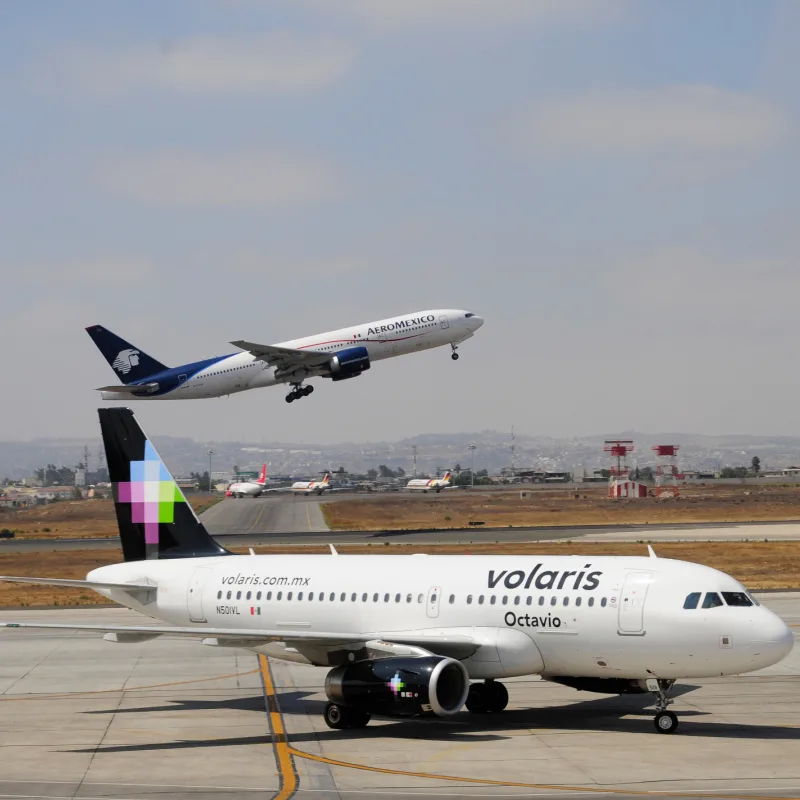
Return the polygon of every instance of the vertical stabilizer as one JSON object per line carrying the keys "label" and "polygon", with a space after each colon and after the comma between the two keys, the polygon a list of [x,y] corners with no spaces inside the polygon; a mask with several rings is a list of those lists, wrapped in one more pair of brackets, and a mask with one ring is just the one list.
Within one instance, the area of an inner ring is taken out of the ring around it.
{"label": "vertical stabilizer", "polygon": [[124,557],[128,561],[163,558],[180,558],[225,555],[230,554],[211,538],[169,472],[155,449],[138,424],[132,411],[127,408],[104,408],[98,410]]}

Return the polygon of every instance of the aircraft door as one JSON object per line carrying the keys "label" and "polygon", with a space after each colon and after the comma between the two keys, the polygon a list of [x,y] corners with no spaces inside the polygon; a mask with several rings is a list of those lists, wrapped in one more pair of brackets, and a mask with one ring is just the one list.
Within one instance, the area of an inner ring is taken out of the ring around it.
{"label": "aircraft door", "polygon": [[439,613],[439,607],[441,592],[441,587],[432,587],[428,590],[426,611],[428,618],[437,618]]}
{"label": "aircraft door", "polygon": [[178,377],[178,388],[181,389],[185,388],[185,384],[187,380],[187,374],[180,374]]}
{"label": "aircraft door", "polygon": [[619,601],[618,622],[618,630],[621,635],[645,635],[643,614],[646,597],[649,585],[652,579],[653,572],[638,571],[627,573]]}
{"label": "aircraft door", "polygon": [[449,323],[448,316],[446,315],[442,315],[439,317],[440,323],[440,327],[442,330],[450,328],[449,327]]}
{"label": "aircraft door", "polygon": [[188,610],[190,621],[195,622],[207,622],[203,607],[203,589],[206,581],[213,570],[209,567],[198,567],[193,572],[190,579],[188,588],[187,599]]}

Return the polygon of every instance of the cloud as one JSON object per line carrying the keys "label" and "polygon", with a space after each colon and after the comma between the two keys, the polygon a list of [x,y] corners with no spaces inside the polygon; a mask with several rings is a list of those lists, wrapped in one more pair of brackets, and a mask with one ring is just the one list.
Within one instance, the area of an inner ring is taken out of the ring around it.
{"label": "cloud", "polygon": [[374,28],[385,30],[427,26],[468,27],[495,25],[565,23],[601,20],[618,16],[625,4],[622,0],[361,0],[339,0],[335,5],[326,0],[305,0],[304,6],[325,13],[350,16]]}
{"label": "cloud", "polygon": [[159,46],[142,46],[104,51],[82,48],[64,52],[51,66],[60,78],[85,90],[107,94],[144,87],[174,92],[203,93],[270,91],[287,92],[318,89],[339,81],[349,70],[355,58],[355,50],[349,42],[329,36],[306,36],[287,31],[278,31],[259,36],[245,37],[195,37],[166,42]]}
{"label": "cloud", "polygon": [[577,97],[558,100],[529,114],[523,124],[525,142],[534,148],[593,151],[600,153],[641,153],[655,151],[709,152],[726,152],[764,148],[776,143],[787,133],[788,123],[782,111],[763,98],[706,85],[678,85],[649,90],[599,90]]}
{"label": "cloud", "polygon": [[273,207],[314,202],[335,196],[339,190],[339,180],[335,170],[321,159],[276,151],[248,152],[213,156],[181,151],[168,151],[150,155],[110,160],[101,164],[95,172],[96,182],[108,190],[144,203],[168,207],[203,208],[222,207]]}

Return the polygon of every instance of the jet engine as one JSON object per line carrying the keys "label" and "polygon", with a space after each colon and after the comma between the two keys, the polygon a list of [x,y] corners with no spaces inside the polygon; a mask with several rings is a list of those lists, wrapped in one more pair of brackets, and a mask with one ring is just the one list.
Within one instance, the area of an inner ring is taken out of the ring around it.
{"label": "jet engine", "polygon": [[355,346],[338,351],[328,362],[329,377],[334,381],[339,381],[355,377],[359,375],[370,368],[370,361],[368,352],[366,347],[362,346]]}
{"label": "jet engine", "polygon": [[462,663],[450,658],[432,655],[416,657],[412,656],[360,661],[336,667],[327,674],[324,690],[332,703],[360,711],[398,717],[409,717],[431,712],[439,716],[456,714],[465,703],[470,684],[468,673]]}

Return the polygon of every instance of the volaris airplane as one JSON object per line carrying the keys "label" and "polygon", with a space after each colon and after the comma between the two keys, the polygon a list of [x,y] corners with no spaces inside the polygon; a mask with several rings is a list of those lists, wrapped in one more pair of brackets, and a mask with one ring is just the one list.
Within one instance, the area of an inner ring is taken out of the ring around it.
{"label": "volaris airplane", "polygon": [[338,555],[332,546],[330,555],[231,555],[209,536],[128,408],[100,409],[99,413],[125,562],[92,569],[85,581],[4,576],[0,580],[87,588],[165,624],[137,625],[5,622],[0,627],[96,631],[113,643],[138,642],[161,636],[196,637],[208,646],[242,648],[285,660],[327,667],[325,721],[331,728],[364,727],[372,716],[453,716],[465,706],[472,713],[501,712],[509,700],[501,678],[534,675],[581,690],[610,694],[653,692],[656,698],[655,729],[661,733],[675,732],[678,722],[668,695],[675,681],[744,673],[774,665],[793,649],[793,633],[779,617],[764,607],[733,577],[698,564],[651,557],[467,555]]}
{"label": "volaris airplane", "polygon": [[212,398],[279,384],[289,384],[292,388],[285,398],[288,403],[311,394],[314,387],[304,381],[314,377],[330,378],[334,382],[357,377],[370,368],[372,362],[447,345],[452,349],[451,359],[458,360],[458,346],[473,335],[483,324],[483,319],[472,312],[455,309],[436,309],[412,313],[272,345],[263,345],[245,341],[231,342],[244,351],[169,368],[102,326],[94,325],[86,329],[123,384],[99,388],[104,400],[147,399],[151,400]]}

